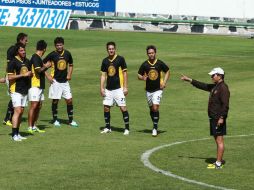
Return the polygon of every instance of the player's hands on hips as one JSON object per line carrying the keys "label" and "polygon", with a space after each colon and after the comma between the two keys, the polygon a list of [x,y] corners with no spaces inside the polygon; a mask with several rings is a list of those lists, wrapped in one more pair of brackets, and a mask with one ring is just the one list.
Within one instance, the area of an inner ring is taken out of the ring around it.
{"label": "player's hands on hips", "polygon": [[148,77],[146,76],[148,75],[143,75],[143,80],[146,81]]}
{"label": "player's hands on hips", "polygon": [[68,81],[71,80],[71,76],[67,76],[66,78]]}
{"label": "player's hands on hips", "polygon": [[192,82],[192,79],[187,76],[186,76],[182,74],[181,79],[181,80],[189,82]]}
{"label": "player's hands on hips", "polygon": [[126,97],[128,94],[128,88],[123,88],[123,92]]}
{"label": "player's hands on hips", "polygon": [[105,97],[105,89],[101,89],[100,92],[102,97]]}
{"label": "player's hands on hips", "polygon": [[162,89],[162,91],[165,87],[166,89],[166,84],[164,82],[160,84],[160,89]]}

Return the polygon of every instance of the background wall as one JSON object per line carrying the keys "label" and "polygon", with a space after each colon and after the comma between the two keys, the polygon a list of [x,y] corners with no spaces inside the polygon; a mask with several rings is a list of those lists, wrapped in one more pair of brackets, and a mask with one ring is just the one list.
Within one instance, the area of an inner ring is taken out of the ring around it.
{"label": "background wall", "polygon": [[121,0],[116,0],[116,12],[141,13],[161,14],[180,15],[204,16],[213,17],[219,17],[240,18],[250,18],[254,17],[254,0],[155,0],[127,0],[129,1]]}

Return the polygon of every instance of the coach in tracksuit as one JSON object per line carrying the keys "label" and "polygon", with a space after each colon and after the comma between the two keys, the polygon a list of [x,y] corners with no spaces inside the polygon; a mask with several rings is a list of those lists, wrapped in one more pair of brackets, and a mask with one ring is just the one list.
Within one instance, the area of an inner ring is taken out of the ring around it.
{"label": "coach in tracksuit", "polygon": [[210,93],[208,105],[208,114],[210,122],[210,135],[214,136],[217,146],[217,160],[214,164],[209,164],[207,168],[210,169],[215,169],[222,168],[223,166],[222,159],[224,151],[224,141],[223,136],[226,135],[226,119],[228,114],[230,93],[227,85],[224,81],[224,77],[225,73],[224,73],[223,69],[219,68],[215,68],[208,74],[212,77],[213,84],[208,84],[200,82],[183,75],[181,78],[182,80],[190,82],[193,86],[202,90],[209,91]]}

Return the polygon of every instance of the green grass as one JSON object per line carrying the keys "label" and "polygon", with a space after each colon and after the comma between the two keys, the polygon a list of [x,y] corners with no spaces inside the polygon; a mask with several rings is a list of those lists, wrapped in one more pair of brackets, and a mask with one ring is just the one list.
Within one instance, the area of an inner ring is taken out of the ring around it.
{"label": "green grass", "polygon": [[[29,34],[29,43],[27,49],[28,58],[33,54],[36,41],[44,39],[49,43],[48,52],[54,50],[53,41],[56,36],[63,36],[65,40],[65,47],[72,52],[74,60],[74,71],[71,83],[74,99],[74,109],[75,119],[81,127],[73,129],[64,124],[61,128],[54,128],[49,122],[51,118],[51,103],[48,98],[44,103],[40,117],[39,126],[45,127],[46,133],[29,136],[28,140],[17,143],[13,142],[9,135],[11,131],[9,127],[2,127],[0,131],[0,189],[67,189],[109,189],[136,189],[140,190],[155,189],[159,190],[166,189],[208,189],[204,187],[188,183],[156,173],[144,166],[140,159],[143,152],[154,147],[179,141],[183,141],[208,137],[209,133],[208,128],[207,107],[208,93],[197,90],[179,80],[181,72],[201,81],[207,82],[211,80],[207,73],[214,67],[221,66],[226,72],[226,80],[231,91],[230,108],[228,123],[228,135],[254,134],[253,125],[254,121],[253,117],[254,109],[253,101],[254,65],[254,44],[252,40],[243,38],[223,36],[188,35],[150,33],[89,31],[70,31],[11,28],[1,28],[0,39],[0,52],[2,76],[4,72],[7,48],[14,43],[18,32],[25,32]],[[253,189],[254,183],[254,175],[252,171],[254,167],[253,137],[226,138],[225,167],[221,170],[206,170],[206,159],[215,158],[216,148],[213,139],[182,144],[160,150],[152,155],[150,159],[155,166],[187,178],[223,187],[239,189]],[[130,115],[131,131],[130,136],[126,137],[122,134],[123,125],[122,116],[118,108],[113,108],[111,112],[111,122],[115,129],[111,134],[101,135],[100,128],[104,126],[102,99],[99,92],[100,67],[102,59],[106,56],[105,43],[112,40],[116,41],[119,54],[125,57],[128,65],[129,81],[129,94],[127,98],[127,105]],[[145,99],[144,83],[137,80],[137,70],[146,57],[145,47],[150,44],[155,44],[158,49],[158,57],[170,65],[171,73],[171,78],[164,92],[161,104],[159,128],[161,132],[157,138],[151,138],[152,125]],[[6,86],[0,85],[0,112],[3,119],[9,98],[6,94]],[[67,120],[65,102],[61,100],[59,106],[59,118]],[[21,131],[25,134],[27,126],[27,109],[25,110]]]}

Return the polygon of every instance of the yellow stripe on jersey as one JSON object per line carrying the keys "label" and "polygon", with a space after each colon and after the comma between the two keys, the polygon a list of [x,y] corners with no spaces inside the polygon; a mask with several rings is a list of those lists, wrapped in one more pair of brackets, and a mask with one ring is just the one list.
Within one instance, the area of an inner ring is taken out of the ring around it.
{"label": "yellow stripe on jersey", "polygon": [[148,59],[148,63],[153,66],[154,65],[157,63],[157,59],[156,58],[152,64]]}
{"label": "yellow stripe on jersey", "polygon": [[[11,93],[14,93],[16,90],[16,80],[13,80],[9,82],[9,88]],[[8,73],[8,74],[12,74],[16,75],[16,72],[12,73]]]}
{"label": "yellow stripe on jersey", "polygon": [[120,87],[123,88],[123,83],[124,81],[122,68],[120,66],[119,69],[119,73],[120,83]]}
{"label": "yellow stripe on jersey", "polygon": [[31,81],[31,87],[40,87],[40,77],[38,73],[37,71],[36,73],[36,69],[41,68],[39,67],[34,68],[34,65],[32,65],[32,71],[33,75]]}
{"label": "yellow stripe on jersey", "polygon": [[112,59],[108,59],[111,63],[116,59],[117,55],[116,53]]}
{"label": "yellow stripe on jersey", "polygon": [[52,61],[51,66],[52,64],[50,74],[53,79],[54,77],[54,71],[55,69],[54,68],[55,66],[53,62]]}

